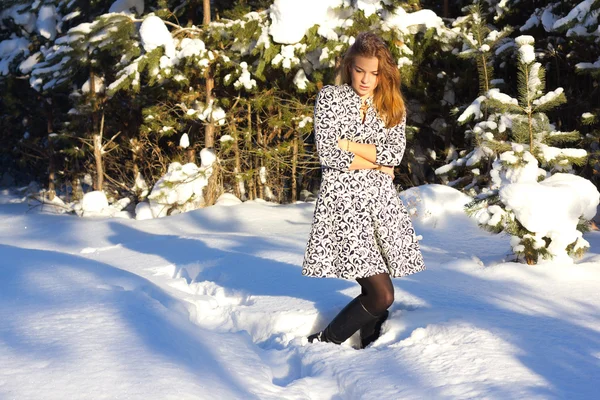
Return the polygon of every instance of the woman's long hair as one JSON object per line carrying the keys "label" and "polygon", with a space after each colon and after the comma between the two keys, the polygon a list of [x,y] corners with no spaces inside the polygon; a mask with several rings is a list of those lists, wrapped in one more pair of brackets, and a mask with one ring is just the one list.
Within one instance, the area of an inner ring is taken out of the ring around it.
{"label": "woman's long hair", "polygon": [[405,113],[405,105],[400,91],[401,85],[400,74],[397,66],[393,59],[389,49],[381,38],[375,34],[370,32],[363,32],[358,35],[354,43],[346,52],[341,65],[342,82],[350,85],[352,84],[351,71],[356,56],[369,57],[376,57],[378,60],[378,83],[374,92],[373,101],[376,109],[385,124],[386,128],[391,128],[401,123]]}

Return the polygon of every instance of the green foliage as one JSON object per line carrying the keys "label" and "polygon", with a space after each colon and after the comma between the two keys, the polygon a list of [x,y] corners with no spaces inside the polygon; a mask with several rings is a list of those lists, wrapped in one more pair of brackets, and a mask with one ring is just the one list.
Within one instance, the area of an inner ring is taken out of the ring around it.
{"label": "green foliage", "polygon": [[[443,155],[456,148],[455,167],[447,175],[473,195],[491,186],[489,174],[495,155],[512,150],[512,142],[528,143],[531,122],[536,143],[548,146],[582,145],[572,118],[588,111],[598,115],[593,102],[593,80],[589,74],[576,77],[590,79],[579,86],[562,84],[557,77],[569,77],[577,62],[593,61],[592,54],[600,54],[590,39],[581,50],[571,47],[574,39],[563,34],[548,40],[541,30],[534,35],[541,42],[536,51],[557,56],[539,61],[548,69],[548,87],[570,87],[568,106],[577,108],[576,114],[559,106],[567,100],[565,94],[531,108],[531,113],[524,112],[527,103],[540,98],[543,93],[513,85],[517,75],[511,36],[539,6],[511,0],[505,3],[515,12],[508,12],[493,0],[462,11],[471,1],[450,2],[450,15],[445,24],[453,30],[420,26],[405,30],[383,28],[384,16],[400,7],[411,13],[427,7],[441,12],[440,2],[412,0],[382,3],[381,13],[367,16],[349,1],[334,12],[347,13],[344,24],[334,29],[335,36],[323,37],[317,25],[307,30],[306,35],[295,45],[275,43],[269,33],[271,23],[268,10],[273,2],[265,0],[215,0],[211,2],[212,23],[202,26],[202,1],[146,0],[143,15],[106,14],[112,2],[41,1],[33,9],[29,0],[8,0],[1,3],[0,10],[23,4],[23,12],[35,12],[44,4],[55,4],[61,16],[73,12],[80,12],[64,22],[56,38],[50,40],[9,20],[0,23],[0,42],[16,35],[29,41],[28,51],[18,55],[10,63],[10,77],[0,77],[2,130],[8,133],[2,157],[33,165],[37,176],[46,175],[48,155],[48,127],[59,134],[54,141],[57,163],[65,180],[94,171],[89,136],[99,131],[101,116],[105,117],[105,141],[117,135],[106,158],[108,176],[119,191],[126,195],[137,170],[152,184],[165,172],[170,162],[196,156],[204,146],[207,121],[199,118],[209,105],[205,87],[209,76],[214,77],[213,106],[222,108],[228,121],[215,127],[216,148],[223,168],[222,185],[232,192],[240,180],[246,183],[247,197],[260,196],[269,186],[277,202],[291,199],[292,178],[298,179],[297,188],[316,190],[319,174],[310,119],[316,93],[324,85],[334,83],[337,65],[353,39],[362,30],[373,30],[381,35],[398,63],[408,107],[407,137],[409,141],[400,179],[406,185],[436,181],[430,170],[445,162]],[[174,39],[177,57],[169,60],[162,46],[146,52],[140,36],[140,24],[151,14],[161,17]],[[472,123],[461,126],[450,112],[499,86],[520,100],[518,105],[509,105],[487,98]],[[104,79],[105,92],[83,93],[82,86],[93,75]],[[36,53],[40,61],[31,72],[20,72],[21,61]],[[188,41],[202,42],[205,50],[184,56],[180,53]],[[591,118],[586,146],[598,142],[595,118]],[[189,154],[178,146],[182,133],[187,133],[191,142]],[[581,157],[557,157],[553,162],[581,165]],[[552,10],[568,13],[573,1]],[[501,118],[511,121],[507,129],[502,129]],[[558,133],[549,118],[565,131]],[[218,141],[227,134],[235,140]],[[21,121],[28,118],[30,126],[23,127]],[[252,80],[256,83],[247,87],[241,83]],[[586,102],[586,109],[579,110],[579,102]],[[504,78],[505,86],[492,78]],[[258,178],[266,172],[266,184]],[[306,82],[298,80],[304,73]],[[37,91],[28,86],[31,81]]]}

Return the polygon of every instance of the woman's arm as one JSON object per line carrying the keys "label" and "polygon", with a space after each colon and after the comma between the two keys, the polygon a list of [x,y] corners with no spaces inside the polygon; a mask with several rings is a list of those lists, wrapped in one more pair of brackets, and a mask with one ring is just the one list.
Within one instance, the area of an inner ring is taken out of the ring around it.
{"label": "woman's arm", "polygon": [[381,171],[389,175],[393,178],[394,176],[394,168],[375,164],[356,154],[355,157],[349,168],[350,170],[367,169],[376,169]]}
{"label": "woman's arm", "polygon": [[354,153],[338,147],[338,140],[340,128],[338,121],[336,110],[332,109],[335,98],[335,87],[331,86],[326,86],[318,93],[314,111],[314,123],[316,147],[321,165],[347,172],[355,157]]}
{"label": "woman's arm", "polygon": [[381,165],[392,166],[400,165],[406,145],[405,130],[406,118],[401,123],[389,130],[386,143],[374,145],[375,144],[366,144],[353,142],[346,139],[338,139],[338,145],[341,149],[345,149],[375,164]]}
{"label": "woman's arm", "polygon": [[342,149],[346,149],[350,151],[373,164],[376,165],[376,146],[373,144],[368,144],[353,142],[347,139],[339,139],[338,146]]}

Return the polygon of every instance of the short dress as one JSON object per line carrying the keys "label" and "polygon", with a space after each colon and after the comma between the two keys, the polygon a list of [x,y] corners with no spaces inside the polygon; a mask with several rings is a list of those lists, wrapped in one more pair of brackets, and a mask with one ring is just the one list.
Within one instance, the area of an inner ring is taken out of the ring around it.
{"label": "short dress", "polygon": [[322,170],[321,188],[317,199],[310,233],[303,260],[302,275],[314,277],[334,277],[348,279],[362,278],[386,272],[392,277],[403,277],[426,269],[410,217],[395,188],[392,177],[381,171],[372,169],[348,170],[355,154],[337,147],[338,137],[356,142],[374,144],[376,148],[376,165],[395,166],[400,164],[406,146],[405,127],[406,119],[393,128],[386,128],[373,106],[371,100],[363,123],[360,114],[361,99],[348,84],[338,86],[324,86],[318,95],[314,112],[315,139]]}

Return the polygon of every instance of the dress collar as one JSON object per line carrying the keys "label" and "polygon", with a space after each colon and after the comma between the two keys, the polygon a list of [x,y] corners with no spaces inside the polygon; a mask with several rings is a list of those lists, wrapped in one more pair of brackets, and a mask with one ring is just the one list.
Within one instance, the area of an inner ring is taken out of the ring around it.
{"label": "dress collar", "polygon": [[[354,90],[349,84],[345,83],[340,86],[345,90],[343,91],[345,91],[350,94],[351,98],[361,104],[363,100],[361,98]],[[373,96],[371,96],[366,99],[366,103],[367,103],[369,107],[373,105]]]}

